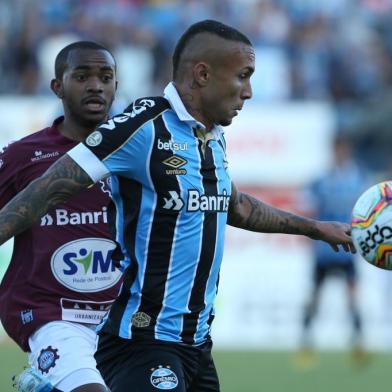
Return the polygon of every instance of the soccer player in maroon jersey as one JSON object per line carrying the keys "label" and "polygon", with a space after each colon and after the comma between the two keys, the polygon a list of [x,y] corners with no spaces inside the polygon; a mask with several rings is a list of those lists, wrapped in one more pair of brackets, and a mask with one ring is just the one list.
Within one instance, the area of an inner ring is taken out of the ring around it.
{"label": "soccer player in maroon jersey", "polygon": [[[29,361],[38,376],[45,376],[59,391],[102,392],[107,390],[104,382],[97,369],[94,356],[96,341],[95,327],[100,321],[116,296],[121,282],[121,273],[113,264],[111,256],[116,244],[110,240],[107,223],[110,188],[105,179],[65,203],[54,207],[32,227],[14,237],[14,248],[11,263],[0,286],[0,319],[7,333],[24,351],[29,352]],[[51,82],[51,89],[62,102],[65,115],[56,119],[52,125],[11,144],[0,153],[0,207],[4,205],[31,182],[43,174],[52,163],[81,141],[85,139],[96,126],[107,119],[117,86],[115,58],[107,49],[93,42],[79,41],[67,46],[60,51],[55,60],[55,77]],[[27,378],[32,374],[26,374],[17,381],[17,386],[22,392]]]}

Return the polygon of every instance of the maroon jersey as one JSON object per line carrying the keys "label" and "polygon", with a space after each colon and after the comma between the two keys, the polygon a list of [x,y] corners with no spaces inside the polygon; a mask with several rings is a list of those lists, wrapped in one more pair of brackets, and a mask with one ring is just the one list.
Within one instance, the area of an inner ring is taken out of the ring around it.
{"label": "maroon jersey", "polygon": [[[106,181],[101,181],[73,198],[63,205],[59,205],[50,211],[32,227],[14,238],[14,248],[11,262],[0,286],[0,319],[6,331],[24,351],[28,351],[28,337],[40,326],[50,321],[61,320],[92,324],[97,324],[105,313],[118,292],[121,278],[121,272],[113,266],[111,255],[116,245],[110,239],[107,222],[110,189]],[[64,118],[59,118],[51,126],[11,144],[0,155],[0,207],[4,206],[11,198],[23,189],[32,181],[43,174],[52,163],[77,144],[59,133],[57,126]]]}

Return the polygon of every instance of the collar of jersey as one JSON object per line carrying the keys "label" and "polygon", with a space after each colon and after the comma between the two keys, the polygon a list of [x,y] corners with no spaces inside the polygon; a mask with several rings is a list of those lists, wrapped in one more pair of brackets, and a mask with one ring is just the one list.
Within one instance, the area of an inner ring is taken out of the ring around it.
{"label": "collar of jersey", "polygon": [[205,127],[202,123],[198,121],[192,116],[189,113],[186,109],[178,93],[176,88],[171,81],[166,87],[164,91],[164,95],[166,99],[167,99],[180,120],[189,123],[193,127],[202,128],[200,129],[205,129]]}
{"label": "collar of jersey", "polygon": [[[164,96],[169,102],[172,108],[176,113],[178,117],[181,121],[187,122],[190,126],[198,131],[200,135],[200,131],[205,134],[205,129],[206,129],[204,125],[193,117],[189,113],[186,109],[178,93],[176,88],[171,81],[166,87],[164,91]],[[210,134],[209,139],[217,139],[219,132],[221,128],[215,125],[215,127],[208,133]],[[205,135],[204,138],[207,136]]]}

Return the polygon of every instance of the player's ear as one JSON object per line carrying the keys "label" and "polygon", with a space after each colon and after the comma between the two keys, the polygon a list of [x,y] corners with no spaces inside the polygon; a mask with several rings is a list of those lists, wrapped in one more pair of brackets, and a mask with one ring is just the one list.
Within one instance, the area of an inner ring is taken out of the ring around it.
{"label": "player's ear", "polygon": [[196,63],[193,68],[193,76],[195,81],[200,87],[204,87],[208,82],[210,77],[210,67],[207,63],[202,62]]}
{"label": "player's ear", "polygon": [[53,80],[52,78],[50,85],[51,89],[55,94],[58,98],[62,99],[63,97],[63,91],[62,84],[60,80],[56,78],[54,78]]}

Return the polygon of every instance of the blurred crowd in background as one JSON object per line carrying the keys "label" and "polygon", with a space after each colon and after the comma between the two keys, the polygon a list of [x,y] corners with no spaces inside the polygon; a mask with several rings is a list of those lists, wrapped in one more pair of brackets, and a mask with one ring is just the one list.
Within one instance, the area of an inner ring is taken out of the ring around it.
{"label": "blurred crowd in background", "polygon": [[392,123],[392,52],[392,0],[110,0],[0,0],[0,94],[50,94],[48,81],[53,75],[53,60],[59,49],[70,42],[80,39],[94,40],[108,47],[115,54],[119,66],[120,94],[127,101],[141,95],[159,94],[171,75],[171,53],[180,34],[191,24],[202,19],[217,19],[238,28],[250,38],[256,50],[257,70],[253,81],[254,99],[263,102],[316,100],[330,102],[336,109],[339,131],[351,135],[363,159],[376,169],[382,166],[392,168],[392,162],[386,161],[392,136],[389,128]]}

